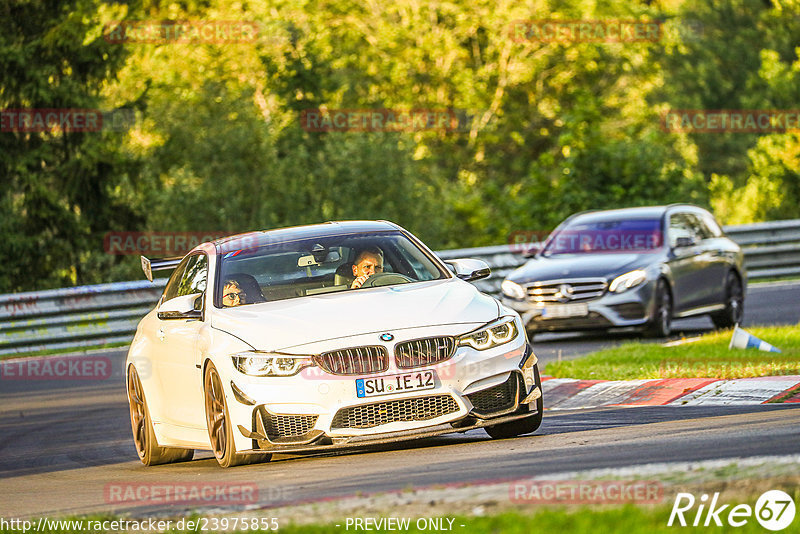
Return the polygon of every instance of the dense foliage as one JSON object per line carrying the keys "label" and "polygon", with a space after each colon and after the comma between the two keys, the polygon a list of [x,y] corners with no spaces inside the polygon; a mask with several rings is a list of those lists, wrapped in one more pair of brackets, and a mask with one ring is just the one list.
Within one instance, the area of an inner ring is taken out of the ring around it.
{"label": "dense foliage", "polygon": [[[136,123],[128,131],[46,132],[0,131],[0,231],[4,232],[0,293],[139,277],[137,256],[113,256],[103,251],[103,236],[110,231],[243,231],[348,218],[386,218],[407,227],[436,249],[503,243],[514,230],[545,231],[576,210],[687,201],[711,207],[726,224],[800,217],[800,139],[797,131],[749,133],[682,133],[664,129],[661,116],[669,109],[794,109],[800,92],[800,7],[794,0],[666,0],[662,1],[452,0],[447,2],[322,0],[138,0],[0,0],[0,110],[66,108],[135,110]],[[309,131],[302,126],[303,112],[318,108],[337,109],[452,110],[459,118],[458,128],[394,132],[356,131]],[[256,39],[218,42],[117,42],[107,34],[122,21],[215,21],[253,22],[259,30]],[[554,20],[573,21],[660,21],[659,38],[624,42],[540,39],[515,32],[516,22]]]}

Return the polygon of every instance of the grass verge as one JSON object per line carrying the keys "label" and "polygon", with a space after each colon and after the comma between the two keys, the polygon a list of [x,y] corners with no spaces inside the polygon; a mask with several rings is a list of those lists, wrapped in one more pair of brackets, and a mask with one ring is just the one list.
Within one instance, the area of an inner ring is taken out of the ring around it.
{"label": "grass verge", "polygon": [[[66,533],[154,532],[275,532],[294,534],[343,533],[369,530],[379,532],[429,532],[443,531],[484,534],[544,532],[575,533],[605,532],[630,534],[673,531],[708,532],[708,527],[691,528],[667,525],[674,504],[679,493],[719,495],[719,503],[728,509],[718,515],[725,527],[720,528],[710,523],[711,529],[727,533],[727,511],[737,504],[746,504],[752,508],[764,492],[777,489],[786,492],[795,503],[800,503],[800,474],[796,456],[757,459],[699,462],[679,466],[651,465],[642,471],[641,466],[622,468],[598,477],[592,470],[580,472],[562,480],[568,486],[580,480],[589,487],[603,488],[615,481],[621,481],[624,487],[637,480],[652,483],[663,483],[663,494],[657,503],[597,502],[593,504],[569,504],[569,492],[560,495],[564,503],[538,502],[539,496],[549,499],[544,493],[527,493],[514,500],[509,482],[468,486],[433,488],[330,500],[220,514],[218,509],[205,514],[197,511],[159,518],[142,516],[134,517],[105,514],[46,520],[37,526],[38,519],[30,519],[28,525],[15,524],[0,523],[0,534],[27,531]],[[736,532],[766,532],[751,515],[743,528],[735,528]],[[699,510],[696,505],[685,513],[684,518],[690,525]],[[394,528],[380,528],[374,523],[394,517]],[[355,518],[372,520],[371,529],[353,525]],[[603,493],[613,500],[617,498],[610,493]]]}
{"label": "grass verge", "polygon": [[779,282],[789,282],[800,281],[800,276],[794,275],[785,275],[787,276],[772,277],[766,278],[752,279],[748,279],[748,287],[764,283]]}
{"label": "grass verge", "polygon": [[755,350],[727,349],[732,335],[732,330],[715,332],[679,345],[669,346],[659,344],[633,342],[593,353],[576,360],[548,363],[543,370],[545,374],[559,378],[616,380],[674,378],[697,378],[710,377],[730,379],[735,378],[800,374],[800,325],[791,326],[747,328],[748,332],[780,349],[782,354]]}

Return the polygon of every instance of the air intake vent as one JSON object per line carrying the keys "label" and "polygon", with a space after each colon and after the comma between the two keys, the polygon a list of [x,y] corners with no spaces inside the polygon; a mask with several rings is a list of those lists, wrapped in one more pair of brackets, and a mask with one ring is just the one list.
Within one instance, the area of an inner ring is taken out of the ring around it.
{"label": "air intake vent", "polygon": [[517,374],[512,374],[506,382],[466,396],[474,406],[474,411],[482,415],[485,415],[510,409],[514,406],[518,395],[518,381]]}
{"label": "air intake vent", "polygon": [[333,418],[332,428],[353,428],[358,429],[369,428],[389,423],[401,421],[405,422],[429,420],[458,411],[459,407],[451,395],[438,395],[428,397],[404,399],[350,407],[340,409]]}
{"label": "air intake vent", "polygon": [[305,435],[312,430],[318,418],[318,415],[277,415],[266,412],[265,421],[265,428],[269,439],[274,440],[281,438],[297,437]]}

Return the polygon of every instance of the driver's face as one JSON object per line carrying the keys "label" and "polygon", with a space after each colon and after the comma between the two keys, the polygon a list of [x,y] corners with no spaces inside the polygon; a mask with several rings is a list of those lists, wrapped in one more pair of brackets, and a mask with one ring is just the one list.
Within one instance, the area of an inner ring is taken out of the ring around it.
{"label": "driver's face", "polygon": [[383,260],[381,257],[368,253],[362,255],[360,262],[353,266],[353,273],[356,278],[366,275],[371,276],[377,273],[383,273]]}

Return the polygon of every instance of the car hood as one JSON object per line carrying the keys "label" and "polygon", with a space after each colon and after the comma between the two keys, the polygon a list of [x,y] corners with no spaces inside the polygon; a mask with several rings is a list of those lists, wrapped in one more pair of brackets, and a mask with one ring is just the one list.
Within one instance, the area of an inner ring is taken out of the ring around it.
{"label": "car hood", "polygon": [[611,279],[628,271],[644,267],[657,260],[659,253],[628,254],[616,253],[601,253],[597,254],[561,254],[550,257],[537,257],[508,275],[508,279],[521,284],[531,283],[537,281],[583,278],[604,278]]}
{"label": "car hood", "polygon": [[481,293],[472,285],[457,279],[443,280],[324,294],[224,309],[214,311],[212,322],[213,327],[238,337],[258,350],[277,351],[303,344],[331,339],[398,329],[458,323],[486,323],[498,317],[499,305],[492,297]]}

